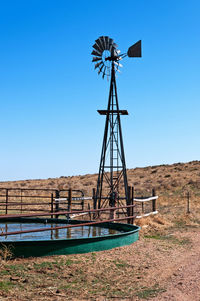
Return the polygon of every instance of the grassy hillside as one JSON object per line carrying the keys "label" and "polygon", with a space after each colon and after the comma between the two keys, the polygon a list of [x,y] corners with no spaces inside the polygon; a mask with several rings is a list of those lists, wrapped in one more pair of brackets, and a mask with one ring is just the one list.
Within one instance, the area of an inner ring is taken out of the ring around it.
{"label": "grassy hillside", "polygon": [[[180,194],[182,191],[189,190],[198,195],[200,187],[200,161],[194,161],[186,163],[177,163],[170,165],[160,165],[141,168],[129,169],[127,171],[129,185],[134,186],[137,194],[145,194],[150,193],[152,188],[155,188],[159,195],[167,196]],[[96,187],[97,174],[87,174],[80,176],[62,176],[59,178],[51,178],[43,180],[38,179],[32,180],[11,181],[5,182],[0,182],[0,187],[8,187],[31,188],[44,188],[67,189],[71,187],[73,189],[82,189],[86,195],[91,195],[92,191],[92,188]]]}

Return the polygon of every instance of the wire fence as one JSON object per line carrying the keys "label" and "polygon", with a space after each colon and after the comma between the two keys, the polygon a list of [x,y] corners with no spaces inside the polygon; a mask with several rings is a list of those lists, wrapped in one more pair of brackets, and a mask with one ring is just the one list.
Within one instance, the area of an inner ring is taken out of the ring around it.
{"label": "wire fence", "polygon": [[80,190],[73,190],[69,189],[67,190],[47,189],[15,188],[0,188],[0,214],[8,214],[12,212],[14,213],[21,214],[25,212],[37,212],[39,213],[48,211],[53,213],[59,210],[58,204],[55,200],[59,198],[70,198],[70,194],[74,196],[75,199],[80,199],[80,201],[72,201],[72,206],[73,204],[75,210],[79,211],[84,209],[84,193]]}

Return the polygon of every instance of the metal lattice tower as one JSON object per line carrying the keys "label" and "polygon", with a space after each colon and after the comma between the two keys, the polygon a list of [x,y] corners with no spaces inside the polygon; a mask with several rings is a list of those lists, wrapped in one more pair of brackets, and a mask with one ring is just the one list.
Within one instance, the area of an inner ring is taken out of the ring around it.
{"label": "metal lattice tower", "polygon": [[120,115],[128,115],[127,110],[120,110],[119,107],[116,82],[116,73],[122,65],[118,62],[127,55],[130,57],[141,57],[141,41],[139,41],[128,49],[127,54],[121,54],[113,40],[106,36],[103,36],[96,40],[93,46],[94,49],[92,53],[93,57],[93,62],[95,62],[95,68],[99,69],[98,74],[102,73],[103,79],[105,75],[110,76],[110,86],[107,110],[98,110],[98,114],[107,116],[106,117],[102,149],[95,198],[96,202],[95,207],[101,208],[106,206],[109,201],[110,205],[117,202],[119,204],[121,200],[125,199],[128,204],[128,182],[127,178],[125,157],[122,133],[121,122]]}

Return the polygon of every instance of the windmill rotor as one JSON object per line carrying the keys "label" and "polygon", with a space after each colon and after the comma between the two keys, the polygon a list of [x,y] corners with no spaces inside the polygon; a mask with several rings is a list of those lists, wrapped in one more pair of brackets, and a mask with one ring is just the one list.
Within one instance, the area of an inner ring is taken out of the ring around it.
{"label": "windmill rotor", "polygon": [[93,61],[95,64],[95,69],[98,69],[98,74],[102,73],[102,78],[106,76],[111,76],[112,64],[113,62],[115,72],[120,72],[120,67],[121,69],[122,65],[119,61],[121,61],[124,57],[128,56],[129,57],[141,57],[141,39],[130,47],[128,49],[127,53],[119,54],[122,52],[118,49],[118,45],[113,42],[115,41],[107,36],[102,36],[95,40],[95,44],[91,47],[93,47],[92,55],[93,55],[92,63]]}
{"label": "windmill rotor", "polygon": [[117,71],[120,69],[118,68],[122,66],[116,62],[120,59],[119,56],[120,50],[116,49],[118,47],[116,43],[113,42],[115,41],[107,36],[102,36],[95,40],[95,44],[91,47],[93,47],[92,55],[93,55],[92,63],[93,61],[95,64],[95,69],[99,68],[98,69],[98,74],[102,73],[102,78],[106,76],[110,76],[111,74],[111,67],[112,61],[116,61],[115,67],[115,71]]}

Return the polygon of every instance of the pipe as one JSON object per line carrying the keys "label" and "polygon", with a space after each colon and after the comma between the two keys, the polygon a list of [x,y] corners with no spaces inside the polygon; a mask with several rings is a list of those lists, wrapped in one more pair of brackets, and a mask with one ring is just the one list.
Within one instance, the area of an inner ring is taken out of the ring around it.
{"label": "pipe", "polygon": [[119,221],[130,219],[135,217],[135,215],[133,216],[126,217],[124,218],[117,219],[103,220],[105,221],[90,222],[79,224],[65,226],[61,226],[52,228],[52,227],[40,229],[35,229],[19,231],[8,232],[0,233],[0,236],[14,235],[21,234],[37,232],[41,232],[55,230],[71,228],[83,226],[89,226],[99,224],[110,222]]}

